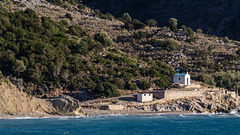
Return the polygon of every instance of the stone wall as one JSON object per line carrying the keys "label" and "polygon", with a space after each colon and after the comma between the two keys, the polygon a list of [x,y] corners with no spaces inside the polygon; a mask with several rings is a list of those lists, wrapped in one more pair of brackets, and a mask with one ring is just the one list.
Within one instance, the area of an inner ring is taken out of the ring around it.
{"label": "stone wall", "polygon": [[99,109],[102,110],[123,110],[124,108],[124,106],[122,105],[102,105],[104,106],[99,106]]}
{"label": "stone wall", "polygon": [[108,109],[111,110],[120,110],[124,109],[124,106],[122,105],[108,105]]}
{"label": "stone wall", "polygon": [[153,98],[159,99],[163,99],[165,96],[165,91],[161,91],[157,92],[152,92],[153,94]]}
{"label": "stone wall", "polygon": [[165,93],[165,99],[168,100],[176,99],[180,99],[188,97],[198,97],[202,96],[202,95],[204,91],[201,91],[197,89],[195,90],[190,90],[186,91],[182,90],[166,90]]}

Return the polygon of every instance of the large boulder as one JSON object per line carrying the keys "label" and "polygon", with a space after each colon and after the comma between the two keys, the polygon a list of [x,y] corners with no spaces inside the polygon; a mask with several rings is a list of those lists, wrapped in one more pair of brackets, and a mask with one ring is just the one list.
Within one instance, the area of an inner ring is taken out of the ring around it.
{"label": "large boulder", "polygon": [[51,99],[49,101],[51,102],[57,113],[57,114],[62,115],[82,115],[82,113],[81,106],[79,101],[69,96],[65,95],[61,95],[60,97]]}

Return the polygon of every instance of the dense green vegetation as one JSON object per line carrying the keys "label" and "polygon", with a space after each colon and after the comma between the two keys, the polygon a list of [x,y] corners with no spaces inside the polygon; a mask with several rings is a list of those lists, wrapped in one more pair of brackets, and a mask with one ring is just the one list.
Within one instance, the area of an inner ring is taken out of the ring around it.
{"label": "dense green vegetation", "polygon": [[203,74],[199,76],[196,78],[194,79],[197,79],[206,83],[210,85],[221,87],[225,88],[231,90],[229,89],[234,89],[234,90],[238,89],[239,91],[240,87],[240,72],[238,71],[227,71],[225,72],[218,72],[210,74]]}
{"label": "dense green vegetation", "polygon": [[[169,84],[174,73],[175,72],[164,63],[158,60],[154,61],[146,59],[129,57],[115,49],[108,49],[112,44],[111,38],[104,32],[96,33],[94,37],[89,36],[80,26],[68,24],[68,19],[71,19],[70,15],[66,15],[62,22],[55,22],[47,17],[40,17],[33,11],[28,9],[23,12],[7,13],[2,11],[0,15],[0,69],[4,74],[6,76],[11,75],[24,80],[25,91],[31,94],[42,95],[53,91],[57,88],[65,89],[69,91],[84,90],[88,90],[104,97],[118,96],[119,94],[118,89],[129,89],[134,90],[139,88],[146,89],[150,87],[153,82],[137,81],[146,77],[160,77],[158,82],[162,82],[165,84]],[[142,67],[138,67],[139,62],[144,62],[148,66]],[[106,56],[101,54],[104,48]],[[166,86],[155,83],[159,86]]]}

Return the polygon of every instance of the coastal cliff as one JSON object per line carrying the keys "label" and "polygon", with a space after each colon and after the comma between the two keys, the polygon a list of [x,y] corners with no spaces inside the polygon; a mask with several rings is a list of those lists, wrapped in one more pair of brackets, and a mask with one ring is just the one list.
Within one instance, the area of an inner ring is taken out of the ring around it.
{"label": "coastal cliff", "polygon": [[5,82],[1,82],[0,89],[1,94],[0,97],[0,113],[3,114],[15,115],[24,114],[43,113],[55,113],[55,110],[52,105],[48,102],[44,100],[36,98],[32,96],[30,96],[23,92],[21,92],[12,84],[8,81],[6,80]]}
{"label": "coastal cliff", "polygon": [[39,116],[46,115],[63,115],[67,116],[78,115],[82,115],[81,107],[79,101],[72,98],[68,96],[62,96],[60,97],[47,100],[42,99],[34,97],[29,95],[24,92],[18,90],[16,86],[14,85],[8,80],[4,78],[1,78],[0,85],[0,114],[3,115],[10,115],[15,116],[28,115],[30,116],[35,115]]}

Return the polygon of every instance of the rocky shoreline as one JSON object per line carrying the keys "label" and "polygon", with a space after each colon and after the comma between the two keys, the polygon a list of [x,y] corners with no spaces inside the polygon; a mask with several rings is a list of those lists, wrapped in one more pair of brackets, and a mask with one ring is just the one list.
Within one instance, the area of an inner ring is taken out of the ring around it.
{"label": "rocky shoreline", "polygon": [[96,109],[82,108],[83,112],[83,114],[87,116],[106,115],[116,114],[133,115],[141,115],[168,114],[207,114],[228,113],[238,113],[238,110],[240,110],[240,107],[236,98],[232,97],[231,95],[225,94],[221,95],[220,97],[210,93],[205,93],[205,94],[199,97],[190,98],[186,98],[175,100],[170,101],[162,103],[159,103],[144,105],[137,104],[133,105],[128,105],[123,108],[125,109],[115,110],[106,110]]}

